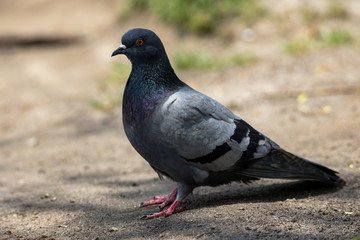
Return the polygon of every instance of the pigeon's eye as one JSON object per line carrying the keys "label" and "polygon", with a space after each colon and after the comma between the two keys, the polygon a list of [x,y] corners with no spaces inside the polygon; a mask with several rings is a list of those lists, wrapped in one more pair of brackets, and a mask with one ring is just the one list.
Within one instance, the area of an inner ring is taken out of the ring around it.
{"label": "pigeon's eye", "polygon": [[144,44],[144,40],[140,38],[140,40],[139,38],[136,42],[137,46],[142,46]]}

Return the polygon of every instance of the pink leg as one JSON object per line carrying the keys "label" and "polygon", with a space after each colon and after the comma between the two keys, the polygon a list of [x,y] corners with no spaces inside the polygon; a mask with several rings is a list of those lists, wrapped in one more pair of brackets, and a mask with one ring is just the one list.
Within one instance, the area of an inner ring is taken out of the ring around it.
{"label": "pink leg", "polygon": [[155,195],[154,200],[146,201],[141,203],[140,206],[141,207],[158,204],[160,204],[159,207],[161,209],[162,209],[166,206],[175,201],[178,190],[176,186],[168,196],[158,197],[160,196],[156,196]]}
{"label": "pink leg", "polygon": [[156,213],[148,215],[143,216],[141,219],[151,219],[163,216],[167,217],[168,216],[178,212],[184,211],[186,209],[183,207],[178,207],[192,191],[194,186],[190,186],[182,183],[177,183],[177,186],[168,196],[164,197],[155,197],[155,199],[154,200],[145,202],[140,205],[143,206],[147,206],[149,205],[161,203],[159,207],[160,207],[161,210],[163,208],[170,203],[172,203],[169,208],[163,211]]}
{"label": "pink leg", "polygon": [[185,208],[183,207],[178,207],[178,205],[182,202],[180,201],[175,200],[168,209],[165,210],[160,212],[148,215],[143,216],[141,219],[148,220],[146,219],[151,219],[163,216],[167,217],[168,216],[172,215],[174,213],[180,212],[185,210]]}

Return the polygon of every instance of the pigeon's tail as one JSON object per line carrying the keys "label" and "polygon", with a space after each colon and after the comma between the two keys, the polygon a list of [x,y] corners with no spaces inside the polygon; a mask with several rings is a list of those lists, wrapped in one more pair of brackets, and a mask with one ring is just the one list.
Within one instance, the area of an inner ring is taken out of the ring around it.
{"label": "pigeon's tail", "polygon": [[272,178],[293,179],[297,179],[317,181],[329,184],[335,184],[339,182],[340,178],[336,174],[337,172],[323,166],[300,157],[294,155],[282,149],[278,148],[274,148],[268,155],[264,157],[259,159],[255,159],[242,162],[240,160],[236,166],[236,172],[249,177],[262,178]]}

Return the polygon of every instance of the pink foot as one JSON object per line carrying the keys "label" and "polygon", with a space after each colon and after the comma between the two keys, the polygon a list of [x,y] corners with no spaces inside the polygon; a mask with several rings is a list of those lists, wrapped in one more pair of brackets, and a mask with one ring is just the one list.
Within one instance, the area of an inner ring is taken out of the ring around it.
{"label": "pink foot", "polygon": [[183,207],[178,207],[178,205],[182,202],[180,201],[175,200],[168,209],[165,210],[160,212],[148,215],[141,217],[141,219],[148,220],[146,219],[151,219],[159,217],[164,216],[166,217],[178,212],[184,211],[186,209]]}
{"label": "pink foot", "polygon": [[172,190],[172,192],[167,196],[160,197],[155,195],[154,200],[153,200],[142,202],[140,205],[140,207],[143,207],[151,205],[160,204],[159,207],[161,209],[162,209],[166,206],[175,201],[178,189],[177,190],[177,187]]}

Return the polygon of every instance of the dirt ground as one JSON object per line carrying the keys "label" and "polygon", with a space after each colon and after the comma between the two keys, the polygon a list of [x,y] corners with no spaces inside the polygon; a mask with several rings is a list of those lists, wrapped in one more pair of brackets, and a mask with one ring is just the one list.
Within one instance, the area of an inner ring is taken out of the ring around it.
{"label": "dirt ground", "polygon": [[[163,40],[170,57],[180,43],[191,45],[195,37],[180,38],[171,28],[146,15],[124,22],[118,21],[114,12],[123,2],[114,0],[100,1],[1,0],[0,8],[0,239],[223,239],[349,239],[360,236],[360,51],[358,43],[341,47],[318,49],[299,56],[291,56],[281,53],[278,39],[271,35],[272,30],[267,23],[254,27],[258,35],[256,41],[249,43],[235,41],[228,46],[220,45],[215,40],[197,39],[203,45],[219,52],[242,48],[249,49],[260,57],[257,63],[243,67],[232,67],[216,71],[179,71],[179,77],[195,88],[219,100],[252,125],[286,149],[338,171],[345,183],[330,187],[312,183],[276,180],[261,180],[248,185],[236,183],[214,188],[202,187],[195,190],[186,204],[187,211],[169,217],[146,221],[140,220],[141,216],[157,211],[157,207],[137,208],[140,202],[169,193],[174,185],[170,180],[160,181],[157,175],[129,144],[122,128],[120,107],[106,113],[95,109],[89,103],[90,99],[102,93],[98,85],[109,74],[111,65],[116,61],[127,62],[124,57],[110,58],[112,51],[119,45],[122,34],[132,27],[146,27],[155,30]],[[309,93],[306,104],[299,104],[295,98],[303,92]],[[360,18],[360,13],[355,12],[348,24],[355,27]],[[347,1],[350,7],[356,5],[356,1]],[[41,45],[41,39],[54,40]]]}

